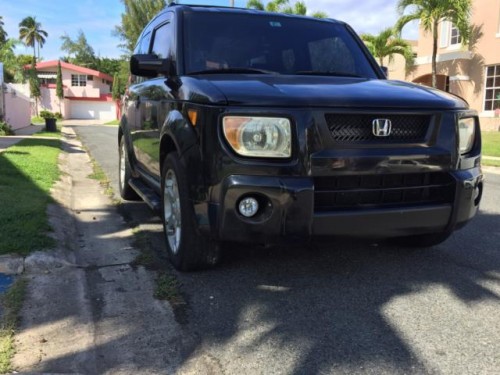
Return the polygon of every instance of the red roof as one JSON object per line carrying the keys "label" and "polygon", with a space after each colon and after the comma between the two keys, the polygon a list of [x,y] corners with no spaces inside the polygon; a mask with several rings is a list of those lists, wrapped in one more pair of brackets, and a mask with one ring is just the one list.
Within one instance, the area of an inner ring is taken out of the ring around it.
{"label": "red roof", "polygon": [[[75,71],[83,74],[90,75],[112,82],[114,78],[107,74],[91,69],[72,64],[61,61],[61,67],[66,69]],[[36,69],[57,68],[58,60],[53,60],[49,61],[38,62],[36,65]],[[32,65],[25,65],[25,69],[29,69]]]}

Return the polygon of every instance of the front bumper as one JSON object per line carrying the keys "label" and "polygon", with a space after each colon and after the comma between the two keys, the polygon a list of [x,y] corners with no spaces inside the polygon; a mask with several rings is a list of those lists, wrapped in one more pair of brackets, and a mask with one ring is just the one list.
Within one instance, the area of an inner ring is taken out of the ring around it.
{"label": "front bumper", "polygon": [[[440,232],[450,232],[465,225],[477,212],[482,193],[483,177],[479,167],[466,170],[449,172],[455,181],[455,192],[453,202],[445,204],[413,205],[399,205],[390,207],[347,210],[318,211],[315,207],[315,193],[314,179],[310,177],[277,177],[230,175],[222,183],[220,203],[213,203],[209,209],[213,214],[212,231],[219,240],[228,241],[240,241],[256,243],[269,243],[295,240],[319,236],[347,236],[377,238],[383,238]],[[259,202],[259,212],[252,218],[243,217],[238,211],[238,205],[241,199],[250,196],[255,197]]]}

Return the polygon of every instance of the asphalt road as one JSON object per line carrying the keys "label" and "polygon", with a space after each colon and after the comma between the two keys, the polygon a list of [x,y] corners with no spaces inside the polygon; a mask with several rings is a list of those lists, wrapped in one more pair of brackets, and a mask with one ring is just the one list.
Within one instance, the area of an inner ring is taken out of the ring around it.
{"label": "asphalt road", "polygon": [[[266,248],[235,246],[220,266],[212,271],[186,274],[175,273],[182,285],[181,290],[188,303],[187,311],[179,320],[187,334],[182,353],[185,359],[200,357],[218,373],[235,374],[460,374],[499,374],[500,364],[500,175],[488,174],[480,214],[467,226],[441,245],[430,249],[412,251],[354,240],[319,246]],[[117,188],[117,128],[102,126],[75,126],[75,130]],[[143,223],[155,248],[162,254],[164,248],[160,220],[142,203],[122,203],[122,209],[134,222]]]}

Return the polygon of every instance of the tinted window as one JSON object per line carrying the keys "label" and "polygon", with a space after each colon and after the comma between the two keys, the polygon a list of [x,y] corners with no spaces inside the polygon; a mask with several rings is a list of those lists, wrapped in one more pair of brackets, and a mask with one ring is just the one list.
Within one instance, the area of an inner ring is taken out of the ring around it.
{"label": "tinted window", "polygon": [[153,42],[152,53],[156,54],[160,58],[166,58],[172,55],[173,45],[173,39],[172,28],[171,23],[166,23],[158,28],[155,32]]}
{"label": "tinted window", "polygon": [[285,74],[324,72],[324,73],[354,75],[371,78],[377,78],[374,71],[360,47],[348,30],[341,24],[304,18],[248,14],[190,12],[185,14],[184,22],[185,50],[185,69],[187,73],[213,69],[236,68],[252,68],[269,70]]}
{"label": "tinted window", "polygon": [[139,47],[139,51],[136,53],[143,54],[147,54],[149,51],[150,44],[151,38],[151,33],[149,32],[142,37],[138,47]]}

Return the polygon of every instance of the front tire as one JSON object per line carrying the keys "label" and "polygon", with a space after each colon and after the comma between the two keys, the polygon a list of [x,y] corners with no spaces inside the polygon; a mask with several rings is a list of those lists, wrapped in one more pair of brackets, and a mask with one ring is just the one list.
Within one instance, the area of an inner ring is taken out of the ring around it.
{"label": "front tire", "polygon": [[127,200],[133,201],[140,200],[140,198],[136,192],[132,188],[129,184],[129,182],[132,177],[131,173],[131,169],[125,142],[124,137],[122,136],[119,143],[119,179],[118,177],[119,192],[122,199]]}
{"label": "front tire", "polygon": [[197,224],[193,206],[189,197],[189,187],[185,171],[176,152],[171,152],[165,159],[162,171],[162,215],[164,232],[168,254],[171,262],[176,269],[182,271],[192,271],[212,267],[218,263],[220,256],[220,248],[216,242],[202,235],[197,229]]}

